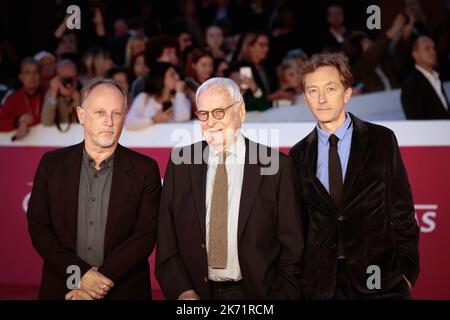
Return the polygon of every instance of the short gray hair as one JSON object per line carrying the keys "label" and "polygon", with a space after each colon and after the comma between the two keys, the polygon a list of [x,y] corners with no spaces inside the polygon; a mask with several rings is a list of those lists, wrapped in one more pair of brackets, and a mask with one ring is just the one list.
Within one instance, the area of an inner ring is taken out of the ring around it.
{"label": "short gray hair", "polygon": [[202,91],[207,90],[211,90],[215,87],[221,87],[226,90],[230,97],[234,102],[238,102],[243,100],[242,94],[241,94],[239,86],[232,80],[228,78],[220,77],[215,77],[209,79],[200,85],[196,92],[195,101],[198,108],[198,99]]}
{"label": "short gray hair", "polygon": [[87,98],[94,88],[100,85],[106,85],[111,86],[115,88],[120,91],[123,96],[124,100],[123,104],[126,112],[128,111],[128,96],[127,92],[119,82],[113,79],[109,79],[102,77],[95,77],[86,83],[81,90],[80,94],[81,100],[81,107],[84,109],[87,103]]}

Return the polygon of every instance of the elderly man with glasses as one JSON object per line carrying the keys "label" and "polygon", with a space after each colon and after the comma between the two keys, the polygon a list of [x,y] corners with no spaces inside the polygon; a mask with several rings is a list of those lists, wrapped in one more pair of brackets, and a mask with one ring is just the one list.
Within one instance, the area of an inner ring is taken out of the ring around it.
{"label": "elderly man with glasses", "polygon": [[157,243],[156,276],[167,299],[195,300],[200,299],[225,300],[261,299],[299,299],[300,260],[303,248],[302,222],[292,162],[287,156],[275,150],[252,141],[242,135],[240,128],[245,119],[245,106],[237,84],[228,78],[213,78],[203,83],[196,92],[197,117],[200,121],[201,130],[205,140],[186,147],[173,150],[166,171],[159,215]]}

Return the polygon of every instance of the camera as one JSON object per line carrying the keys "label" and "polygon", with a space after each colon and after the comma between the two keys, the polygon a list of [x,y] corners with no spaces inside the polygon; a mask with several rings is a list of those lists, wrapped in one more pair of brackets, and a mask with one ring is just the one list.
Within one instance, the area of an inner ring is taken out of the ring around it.
{"label": "camera", "polygon": [[62,84],[65,88],[70,89],[73,87],[73,81],[71,77],[63,77],[62,76],[61,81]]}

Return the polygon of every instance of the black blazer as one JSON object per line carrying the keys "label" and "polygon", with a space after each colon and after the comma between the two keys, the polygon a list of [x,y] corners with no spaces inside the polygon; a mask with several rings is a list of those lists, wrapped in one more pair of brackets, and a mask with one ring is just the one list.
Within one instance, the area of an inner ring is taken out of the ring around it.
{"label": "black blazer", "polygon": [[[156,233],[157,216],[161,187],[161,182],[158,166],[154,160],[118,145],[114,157],[114,165],[104,244],[104,262],[97,270],[113,281],[115,285],[104,299],[151,299],[151,291],[148,258],[154,248]],[[32,192],[28,208],[29,231],[34,247],[44,261],[39,298],[44,299],[63,299],[69,290],[66,286],[66,281],[69,275],[66,271],[68,266],[76,265],[81,268],[81,276],[92,267],[76,255],[77,213],[80,171],[84,144],[79,144],[46,153],[41,160],[35,176]]]}
{"label": "black blazer", "polygon": [[[303,248],[303,239],[299,200],[296,194],[296,183],[291,159],[275,150],[268,149],[279,157],[279,168],[274,175],[260,175],[260,169],[264,166],[259,153],[255,164],[250,164],[249,150],[260,150],[264,147],[245,138],[246,148],[246,156],[238,222],[238,251],[240,268],[242,273],[244,290],[249,299],[298,299],[300,294],[300,270],[299,265]],[[202,299],[209,299],[208,268],[207,260],[205,220],[206,216],[205,200],[207,165],[202,159],[200,164],[175,164],[170,159],[166,171],[159,215],[156,258],[156,276],[167,299],[176,299],[185,290],[194,289]],[[194,160],[194,149],[200,154],[208,147],[204,141],[179,149],[175,149],[172,153],[186,155]]]}
{"label": "black blazer", "polygon": [[[420,71],[415,68],[414,67],[402,86],[401,97],[402,106],[407,119],[417,119],[415,120],[424,119],[450,119],[450,112],[444,108],[443,104],[428,80]],[[445,90],[441,87],[444,95],[447,101],[447,104],[450,109],[450,104],[446,95]]]}
{"label": "black blazer", "polygon": [[380,293],[380,290],[369,290],[366,285],[368,276],[367,269],[370,265],[378,265],[381,270],[381,290],[386,291],[402,281],[402,273],[414,284],[419,272],[419,257],[418,246],[419,230],[416,220],[411,190],[394,133],[385,127],[365,122],[350,114],[353,122],[353,131],[350,155],[344,183],[344,187],[341,205],[336,207],[328,193],[316,176],[318,141],[318,137],[316,129],[292,148],[290,154],[294,159],[301,186],[303,204],[302,211],[307,232],[303,264],[302,289],[306,298],[317,299],[327,299],[333,296],[336,283],[337,246],[342,233],[343,251],[353,286],[363,294]]}

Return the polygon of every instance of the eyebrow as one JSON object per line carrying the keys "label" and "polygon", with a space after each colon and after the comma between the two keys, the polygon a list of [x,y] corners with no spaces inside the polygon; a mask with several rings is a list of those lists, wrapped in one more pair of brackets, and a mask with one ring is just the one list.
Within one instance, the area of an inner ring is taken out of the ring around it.
{"label": "eyebrow", "polygon": [[[323,86],[327,86],[333,84],[333,85],[337,85],[337,83],[333,81],[330,81],[324,84],[326,85]],[[314,87],[318,87],[318,85],[312,85],[310,86],[306,86],[305,89],[313,88]]]}

